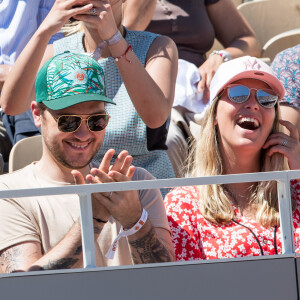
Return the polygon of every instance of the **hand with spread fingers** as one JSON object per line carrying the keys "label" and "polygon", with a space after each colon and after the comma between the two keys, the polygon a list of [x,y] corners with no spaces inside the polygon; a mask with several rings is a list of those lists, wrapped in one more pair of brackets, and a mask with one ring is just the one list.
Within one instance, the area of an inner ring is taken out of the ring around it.
{"label": "hand with spread fingers", "polygon": [[[93,194],[93,214],[95,218],[99,218],[104,221],[108,220],[109,216],[111,215],[126,229],[131,228],[139,219],[142,213],[142,207],[140,203],[137,191],[116,191],[118,192],[102,193]],[[86,182],[91,184],[96,183],[106,183],[115,182],[130,181],[135,171],[135,167],[131,165],[132,161],[132,158],[127,151],[122,151],[117,157],[113,165],[111,162],[115,151],[111,149],[106,152],[106,153],[99,167],[91,169],[90,173],[86,177]],[[85,183],[80,172],[73,170],[72,173],[76,180],[76,182]]]}
{"label": "hand with spread fingers", "polygon": [[[139,219],[142,213],[142,208],[137,191],[119,191],[111,193],[100,193],[95,195],[100,203],[104,205],[114,218],[126,229],[131,228]],[[114,154],[114,150],[110,148],[105,155],[98,169],[97,168],[93,168],[87,177],[87,181],[91,183],[98,183],[130,181],[135,171],[135,167],[131,165],[132,161],[132,158],[127,151],[122,151],[117,157],[114,163],[111,166],[111,160]]]}
{"label": "hand with spread fingers", "polygon": [[300,159],[299,161],[300,154],[300,150],[299,133],[296,126],[294,126],[290,121],[280,120],[280,124],[286,127],[290,131],[290,136],[282,132],[270,135],[263,147],[264,149],[268,149],[268,155],[271,156],[275,153],[280,153],[284,155],[288,160],[289,168],[292,170],[300,170]]}

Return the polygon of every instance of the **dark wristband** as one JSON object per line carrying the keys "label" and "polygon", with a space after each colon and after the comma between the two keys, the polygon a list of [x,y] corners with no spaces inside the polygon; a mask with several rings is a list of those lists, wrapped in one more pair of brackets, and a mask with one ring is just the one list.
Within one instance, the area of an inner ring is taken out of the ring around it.
{"label": "dark wristband", "polygon": [[100,223],[106,223],[109,221],[105,221],[101,219],[93,217],[93,219]]}

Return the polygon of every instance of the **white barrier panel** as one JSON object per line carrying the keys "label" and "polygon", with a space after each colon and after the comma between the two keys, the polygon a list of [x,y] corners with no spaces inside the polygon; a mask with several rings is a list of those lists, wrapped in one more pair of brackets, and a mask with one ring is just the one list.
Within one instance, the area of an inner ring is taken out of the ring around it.
{"label": "white barrier panel", "polygon": [[10,190],[0,191],[0,198],[12,198],[36,196],[72,194],[78,194],[80,198],[80,205],[82,234],[83,248],[84,268],[91,268],[96,267],[96,262],[94,246],[91,198],[91,193],[102,192],[149,189],[158,188],[170,188],[178,186],[204,185],[215,184],[224,184],[246,182],[254,182],[275,180],[278,184],[278,192],[280,212],[280,219],[282,234],[283,254],[294,254],[294,243],[290,191],[290,180],[300,178],[300,171],[279,171],[277,172],[267,172],[240,174],[212,176],[202,177],[153,180],[113,183],[64,186],[44,188],[30,189]]}

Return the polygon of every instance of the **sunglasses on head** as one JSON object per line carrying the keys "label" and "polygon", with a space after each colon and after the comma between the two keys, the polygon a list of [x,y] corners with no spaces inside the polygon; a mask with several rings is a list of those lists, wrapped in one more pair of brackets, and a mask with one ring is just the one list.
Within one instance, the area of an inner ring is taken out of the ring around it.
{"label": "sunglasses on head", "polygon": [[107,114],[93,114],[95,115],[91,115],[87,118],[82,118],[81,116],[75,115],[62,115],[57,118],[56,118],[58,129],[62,132],[74,132],[78,130],[82,123],[82,121],[86,121],[88,129],[92,132],[97,131],[101,131],[105,129],[108,124],[110,116]]}
{"label": "sunglasses on head", "polygon": [[238,85],[232,84],[227,87],[227,93],[228,97],[232,102],[237,103],[242,103],[246,102],[249,98],[250,96],[251,90],[255,90],[256,91],[255,95],[258,102],[262,107],[267,108],[271,108],[275,106],[277,102],[279,97],[273,90],[269,89],[263,89],[249,88],[246,86],[242,85]]}

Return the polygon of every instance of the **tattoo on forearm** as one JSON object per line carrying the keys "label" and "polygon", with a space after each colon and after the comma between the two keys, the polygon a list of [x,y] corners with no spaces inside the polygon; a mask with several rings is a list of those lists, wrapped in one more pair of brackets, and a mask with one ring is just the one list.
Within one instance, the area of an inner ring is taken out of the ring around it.
{"label": "tattoo on forearm", "polygon": [[22,246],[16,246],[2,252],[0,256],[0,265],[2,272],[6,273],[19,272],[18,267],[20,264],[22,256],[22,252],[20,248]]}
{"label": "tattoo on forearm", "polygon": [[47,265],[44,265],[40,267],[40,270],[48,270],[65,269],[69,269],[73,267],[78,261],[80,259],[70,258],[64,258],[54,261],[49,260]]}
{"label": "tattoo on forearm", "polygon": [[74,253],[74,255],[81,255],[82,251],[82,245],[81,245],[79,246],[78,246]]}
{"label": "tattoo on forearm", "polygon": [[133,248],[132,254],[133,260],[135,264],[144,263],[167,262],[172,261],[173,257],[172,252],[170,252],[158,238],[153,226],[150,231],[142,238],[134,241],[129,241],[129,243]]}
{"label": "tattoo on forearm", "polygon": [[[47,265],[44,265],[40,267],[40,270],[46,270],[65,269],[69,269],[73,267],[79,260],[79,258],[69,257],[67,258],[62,258],[55,261],[51,260],[49,260]],[[77,256],[81,255],[82,251],[82,244],[75,249],[73,256]]]}
{"label": "tattoo on forearm", "polygon": [[99,228],[95,226],[94,227],[94,234],[99,235],[100,234],[102,230]]}

